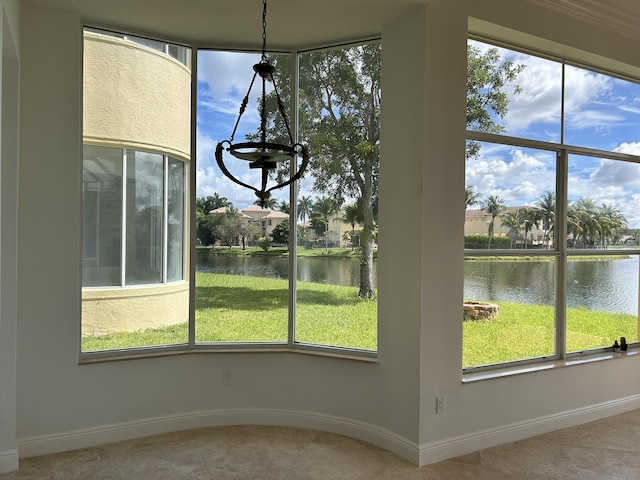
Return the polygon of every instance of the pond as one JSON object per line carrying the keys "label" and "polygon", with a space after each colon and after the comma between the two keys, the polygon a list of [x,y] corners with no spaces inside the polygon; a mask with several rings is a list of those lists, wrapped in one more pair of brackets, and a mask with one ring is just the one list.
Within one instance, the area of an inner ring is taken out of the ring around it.
{"label": "pond", "polygon": [[[211,251],[199,250],[197,254],[197,272],[219,273],[288,279],[288,257],[250,256],[222,255],[213,255]],[[360,267],[358,258],[332,258],[310,257],[298,257],[298,280],[319,283],[348,286],[359,286]],[[376,263],[374,260],[373,269],[374,288],[376,288]]]}
{"label": "pond", "polygon": [[[550,261],[465,261],[464,298],[494,302],[507,301],[530,304],[552,305],[554,300],[554,263]],[[638,280],[639,264],[637,257],[599,261],[568,261],[568,273],[567,302],[569,307],[581,306],[589,309],[637,315],[638,309]],[[213,255],[210,251],[200,250],[198,254],[197,270],[203,272],[233,274],[288,279],[288,259],[284,257]],[[298,280],[348,286],[359,286],[359,259],[300,257],[298,261]],[[374,286],[376,277],[376,263],[374,262]]]}

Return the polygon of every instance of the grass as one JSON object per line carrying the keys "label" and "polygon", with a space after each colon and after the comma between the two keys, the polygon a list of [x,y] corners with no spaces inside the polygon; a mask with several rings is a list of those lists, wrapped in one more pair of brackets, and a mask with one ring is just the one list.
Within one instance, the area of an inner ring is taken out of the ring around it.
{"label": "grass", "polygon": [[[196,342],[286,342],[288,325],[288,284],[287,280],[204,273],[196,273]],[[296,341],[339,346],[360,349],[373,350],[377,349],[377,301],[358,299],[356,287],[344,287],[306,282],[298,282],[297,298]],[[82,351],[96,351],[158,345],[186,343],[188,338],[187,323],[179,325],[133,332],[128,332],[82,337]]]}
{"label": "grass", "polygon": [[[465,321],[463,327],[463,366],[467,367],[505,362],[528,358],[544,357],[553,354],[555,329],[552,306],[529,305],[499,301],[500,311],[496,319],[488,321]],[[609,346],[621,336],[625,336],[628,342],[637,341],[638,321],[634,315],[618,314],[592,311],[584,308],[569,308],[567,312],[567,352],[574,352]]]}
{"label": "grass", "polygon": [[[288,284],[285,280],[204,273],[196,273],[196,342],[287,342],[287,324]],[[357,287],[344,287],[304,282],[299,282],[297,296],[296,341],[369,350],[377,349],[377,302],[357,298]],[[489,321],[467,321],[463,323],[463,367],[475,366],[550,355],[554,350],[553,307],[500,302],[500,313],[496,319]],[[579,351],[612,345],[614,340],[625,336],[629,342],[637,341],[638,325],[636,316],[591,311],[583,308],[567,310],[567,351]],[[148,346],[186,343],[188,338],[187,323],[169,327],[96,336],[85,336],[82,340],[83,351],[96,351]]]}

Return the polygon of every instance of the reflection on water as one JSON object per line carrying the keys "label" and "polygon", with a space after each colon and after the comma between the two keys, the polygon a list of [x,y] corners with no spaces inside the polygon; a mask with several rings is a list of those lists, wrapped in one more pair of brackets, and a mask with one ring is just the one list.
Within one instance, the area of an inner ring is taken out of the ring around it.
{"label": "reflection on water", "polygon": [[[529,304],[554,305],[554,261],[465,261],[465,273],[464,298],[469,299],[491,301],[509,301]],[[626,259],[616,259],[597,261],[569,261],[567,267],[567,307],[583,307],[594,310],[636,315],[638,311],[638,277],[639,267],[638,256]]]}
{"label": "reflection on water", "polygon": [[[288,257],[215,255],[209,250],[197,250],[197,272],[220,273],[286,279],[288,278]],[[297,279],[301,281],[348,286],[359,286],[360,272],[359,258],[331,258],[299,257],[297,261],[298,265]],[[374,288],[377,288],[376,281],[376,265],[374,261],[373,268]]]}

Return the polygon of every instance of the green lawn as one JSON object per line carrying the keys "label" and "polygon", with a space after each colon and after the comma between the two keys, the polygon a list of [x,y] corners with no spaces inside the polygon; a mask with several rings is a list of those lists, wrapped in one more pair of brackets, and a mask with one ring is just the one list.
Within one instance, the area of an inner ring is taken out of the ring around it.
{"label": "green lawn", "polygon": [[[198,273],[196,277],[196,341],[201,342],[251,342],[270,341],[285,342],[287,337],[287,308],[288,298],[287,281],[283,280],[230,275]],[[375,350],[377,343],[377,302],[358,299],[357,288],[299,282],[297,304],[296,341],[371,350]],[[554,328],[552,307],[500,302],[500,313],[496,319],[489,321],[467,321],[463,323],[463,363],[465,367],[548,355],[553,353]],[[638,323],[634,316],[589,311],[585,309],[568,309],[567,350],[574,351],[611,345],[615,339],[625,335],[629,343],[637,340]],[[186,343],[188,336],[187,324],[135,332],[82,337],[82,351],[95,351],[147,346]]]}

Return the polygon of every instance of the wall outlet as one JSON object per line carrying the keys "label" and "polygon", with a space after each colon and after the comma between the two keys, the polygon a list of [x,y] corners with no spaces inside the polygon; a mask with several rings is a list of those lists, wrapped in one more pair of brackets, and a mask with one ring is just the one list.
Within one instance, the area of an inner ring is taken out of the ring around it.
{"label": "wall outlet", "polygon": [[439,396],[436,400],[436,414],[441,414],[445,412],[445,397],[443,396]]}
{"label": "wall outlet", "polygon": [[232,385],[233,381],[233,374],[231,370],[224,370],[223,373],[222,377],[222,381],[223,385],[227,386]]}

